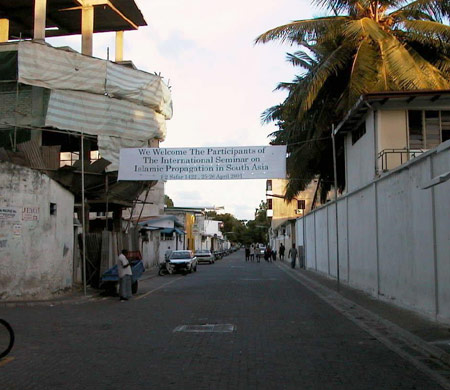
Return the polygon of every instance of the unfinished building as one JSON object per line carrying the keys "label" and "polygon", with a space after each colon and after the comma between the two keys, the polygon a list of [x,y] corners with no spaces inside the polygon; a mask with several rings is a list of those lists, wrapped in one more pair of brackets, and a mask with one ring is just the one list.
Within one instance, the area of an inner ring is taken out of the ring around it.
{"label": "unfinished building", "polygon": [[[99,1],[83,0],[24,0],[13,2],[0,0],[0,163],[0,299],[19,299],[31,296],[44,297],[72,286],[74,281],[96,284],[101,273],[110,266],[118,249],[126,245],[130,250],[138,249],[138,232],[133,232],[121,219],[122,210],[135,207],[141,194],[147,192],[157,182],[117,182],[120,148],[158,146],[166,132],[165,121],[172,117],[171,91],[160,76],[136,69],[130,61],[123,61],[123,32],[147,25],[134,1],[112,0]],[[93,32],[116,31],[116,62],[91,57]],[[54,48],[44,41],[46,34],[51,36],[81,34],[82,54],[68,48]],[[83,243],[77,239],[84,228]],[[86,260],[86,273],[82,265],[82,257]]]}

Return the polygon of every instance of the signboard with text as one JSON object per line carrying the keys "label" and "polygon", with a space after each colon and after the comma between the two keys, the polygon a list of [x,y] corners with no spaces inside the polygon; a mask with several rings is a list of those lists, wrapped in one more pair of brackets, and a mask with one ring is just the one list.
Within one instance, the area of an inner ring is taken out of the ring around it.
{"label": "signboard with text", "polygon": [[175,148],[129,148],[120,150],[120,159],[118,180],[142,181],[149,180],[225,180],[286,178],[286,146],[240,146],[238,147],[207,147]]}
{"label": "signboard with text", "polygon": [[21,220],[21,208],[17,207],[0,207],[0,220],[12,221],[16,222]]}

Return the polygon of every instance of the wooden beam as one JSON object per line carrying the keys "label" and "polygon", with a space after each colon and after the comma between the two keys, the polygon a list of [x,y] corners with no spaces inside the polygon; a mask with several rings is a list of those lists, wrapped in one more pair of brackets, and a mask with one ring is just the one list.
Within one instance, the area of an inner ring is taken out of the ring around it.
{"label": "wooden beam", "polygon": [[40,41],[45,41],[46,16],[46,10],[47,0],[35,0],[34,15],[34,30],[33,39]]}
{"label": "wooden beam", "polygon": [[128,23],[135,29],[137,30],[139,28],[138,25],[137,25],[128,18],[121,12],[109,1],[107,1],[107,5],[115,12],[124,20]]}
{"label": "wooden beam", "polygon": [[9,20],[4,18],[3,18],[1,19],[0,20],[0,42],[7,42],[9,39]]}
{"label": "wooden beam", "polygon": [[[138,29],[138,25],[136,25],[133,21],[128,18],[119,10],[108,0],[77,0],[81,7],[92,6],[106,5],[110,8],[125,21],[130,24],[133,28],[137,30]],[[67,10],[77,9],[79,7],[68,8]]]}

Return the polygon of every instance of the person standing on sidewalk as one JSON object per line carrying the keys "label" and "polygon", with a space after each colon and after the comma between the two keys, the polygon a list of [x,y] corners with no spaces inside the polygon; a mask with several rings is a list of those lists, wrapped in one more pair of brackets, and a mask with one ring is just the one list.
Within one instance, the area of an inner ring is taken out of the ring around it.
{"label": "person standing on sidewalk", "polygon": [[284,258],[285,248],[283,244],[284,243],[281,243],[279,248],[279,252],[280,260],[284,261]]}
{"label": "person standing on sidewalk", "polygon": [[131,287],[132,283],[131,277],[132,273],[131,266],[127,258],[128,250],[123,249],[121,253],[118,257],[117,262],[119,281],[119,295],[121,301],[125,301],[129,299],[132,295]]}
{"label": "person standing on sidewalk", "polygon": [[294,268],[295,268],[295,266],[297,254],[298,253],[296,248],[295,247],[295,243],[293,243],[292,246],[293,247],[289,250],[288,257],[292,258],[291,259],[291,267]]}

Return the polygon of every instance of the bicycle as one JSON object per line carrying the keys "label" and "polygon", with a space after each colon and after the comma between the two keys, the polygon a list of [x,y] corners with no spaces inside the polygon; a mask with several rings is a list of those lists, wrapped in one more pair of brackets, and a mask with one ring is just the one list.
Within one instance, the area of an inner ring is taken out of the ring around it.
{"label": "bicycle", "polygon": [[13,329],[12,328],[9,323],[2,319],[0,319],[0,359],[1,359],[8,355],[12,349],[13,347],[15,338]]}

